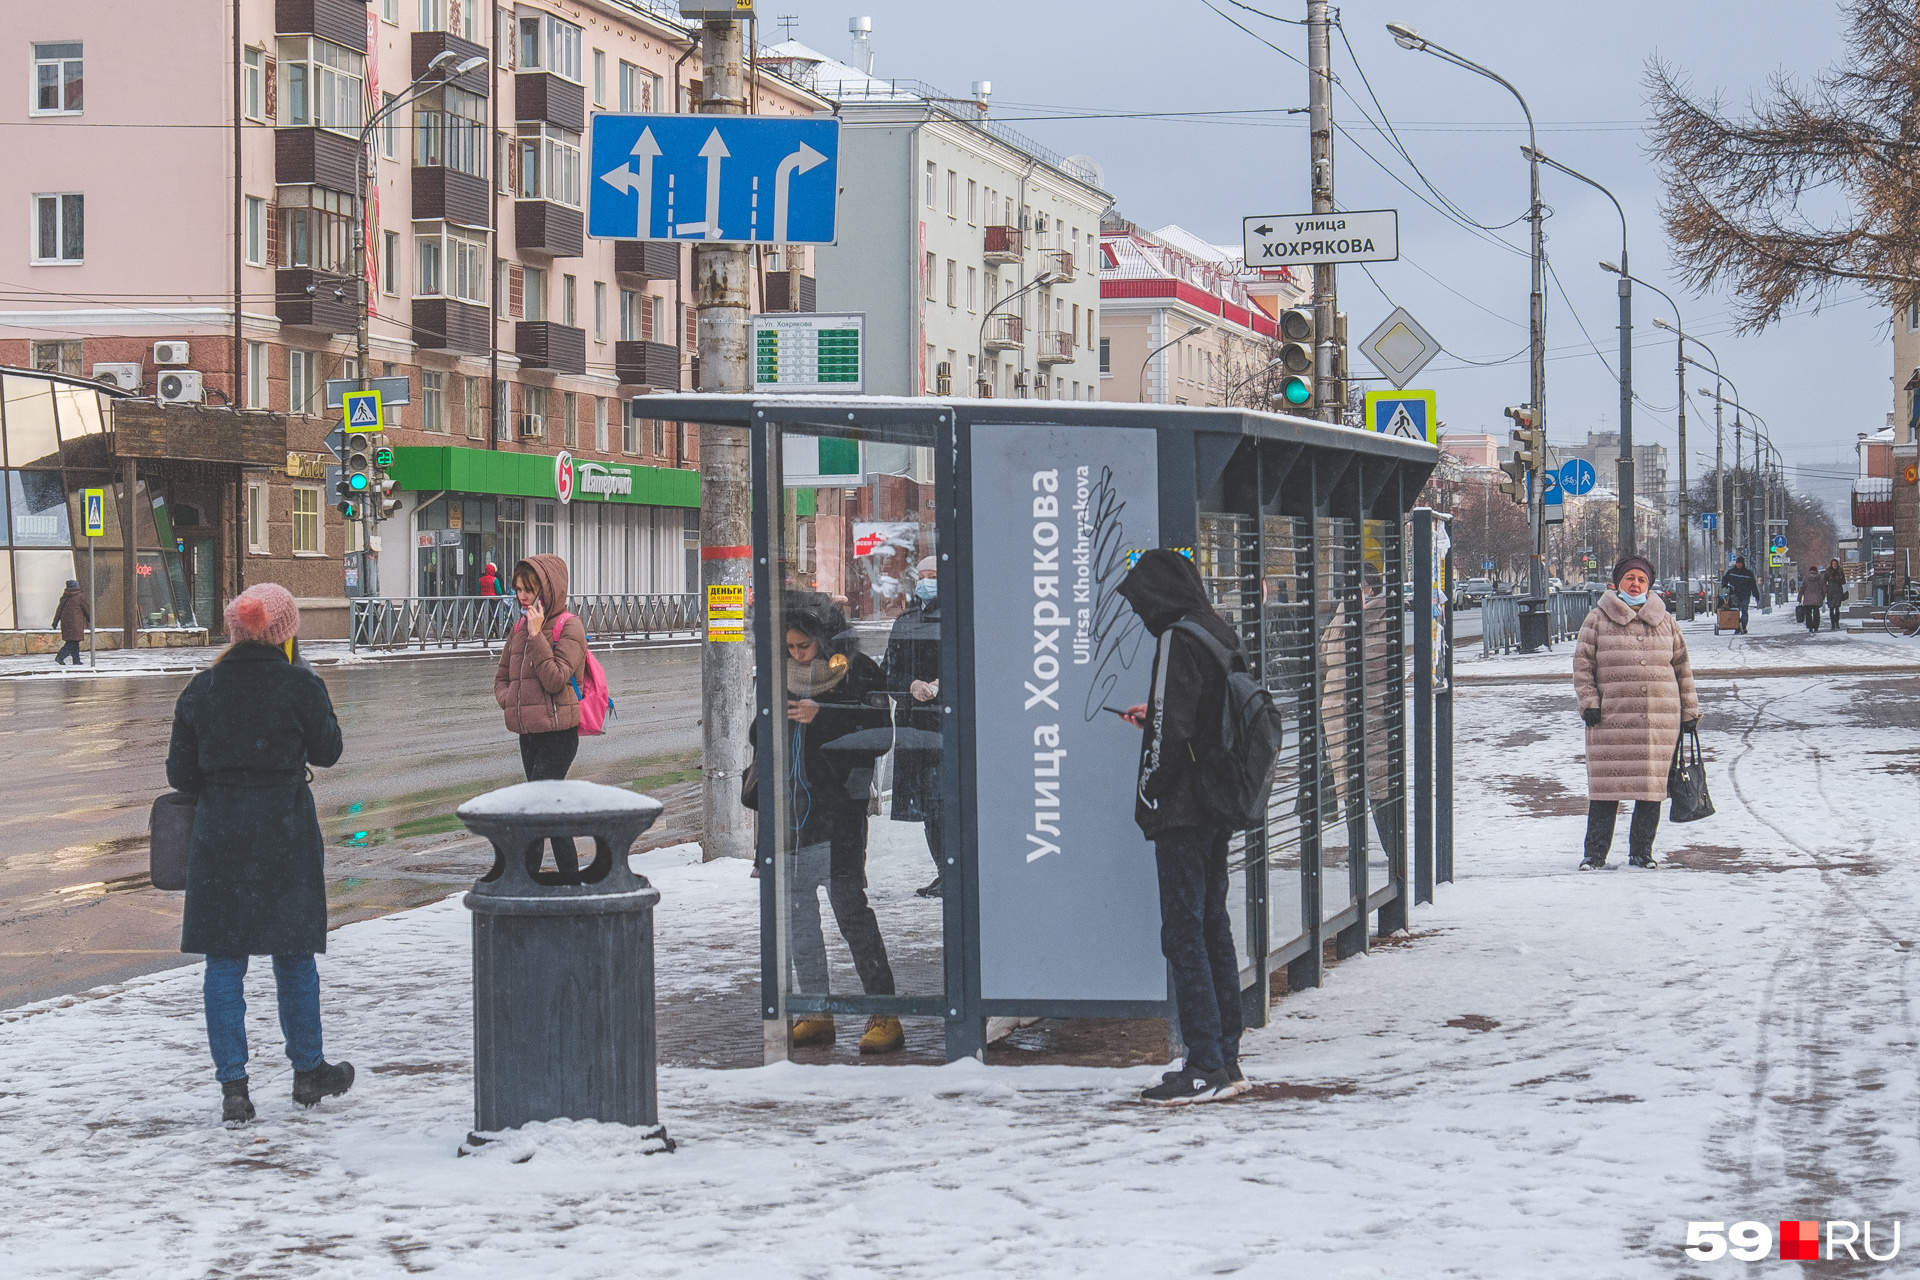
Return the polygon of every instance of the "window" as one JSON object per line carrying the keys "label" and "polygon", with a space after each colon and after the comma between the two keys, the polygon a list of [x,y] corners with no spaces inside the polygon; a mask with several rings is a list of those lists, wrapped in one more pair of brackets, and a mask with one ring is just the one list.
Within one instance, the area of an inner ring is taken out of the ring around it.
{"label": "window", "polygon": [[506,380],[497,380],[494,384],[494,398],[493,402],[495,439],[504,440],[508,438],[511,409],[511,386]]}
{"label": "window", "polygon": [[81,340],[64,340],[32,343],[30,353],[31,367],[38,370],[75,376],[80,374],[83,355]]}
{"label": "window", "polygon": [[399,291],[398,284],[398,262],[400,254],[400,236],[398,232],[389,230],[383,233],[383,255],[381,263],[382,289],[385,294],[398,296]]}
{"label": "window", "polygon": [[937,267],[937,255],[932,252],[925,252],[923,266],[923,275],[924,293],[927,300],[931,301],[936,300],[935,284]]}
{"label": "window", "polygon": [[966,273],[966,300],[967,308],[970,312],[977,311],[977,297],[978,274],[976,268],[969,266]]}
{"label": "window", "polygon": [[935,162],[927,161],[925,165],[924,186],[924,204],[929,209],[934,209],[936,205],[936,188],[937,168]]}
{"label": "window", "polygon": [[548,317],[548,272],[545,268],[529,267],[524,268],[524,319],[531,321],[545,321]]}
{"label": "window", "polygon": [[246,380],[245,395],[246,407],[256,409],[268,408],[267,345],[261,342],[247,342],[246,347]]}
{"label": "window", "polygon": [[969,224],[974,224],[977,220],[977,186],[975,180],[968,179],[966,190],[966,217]]}
{"label": "window", "polygon": [[522,11],[518,17],[520,71],[544,70],[582,84],[581,47],[581,28],[552,15]]}
{"label": "window", "polygon": [[545,123],[528,123],[519,125],[520,186],[518,198],[550,200],[574,208],[581,206],[581,137],[578,133]]}
{"label": "window", "polygon": [[593,101],[596,106],[604,106],[606,99],[605,84],[606,56],[603,50],[594,49],[592,55],[593,77],[592,87],[593,91]]}
{"label": "window", "polygon": [[365,55],[313,36],[284,37],[279,41],[280,123],[292,127],[314,126],[356,135],[363,122]]}
{"label": "window", "polygon": [[553,554],[555,549],[555,503],[550,501],[534,501],[533,506],[534,534],[534,554]]}
{"label": "window", "polygon": [[422,393],[421,426],[424,431],[442,433],[447,430],[444,402],[444,384],[445,374],[437,371],[422,371]]}
{"label": "window", "polygon": [[562,394],[562,445],[570,450],[578,446],[576,421],[577,401],[576,392],[568,391]]}
{"label": "window", "polygon": [[576,276],[567,273],[563,277],[562,296],[562,323],[570,327],[578,327],[577,319],[578,293]]}
{"label": "window", "polygon": [[353,196],[317,187],[284,187],[279,189],[281,228],[281,266],[310,268],[340,274],[350,274],[352,270]]}
{"label": "window", "polygon": [[421,223],[415,226],[416,259],[415,296],[444,296],[481,306],[487,305],[487,248],[485,232],[470,232],[447,224]]}
{"label": "window", "polygon": [[243,51],[242,83],[243,113],[246,119],[258,121],[264,119],[264,75],[265,49],[250,47]]}
{"label": "window", "polygon": [[292,550],[295,555],[324,555],[320,512],[321,492],[317,486],[296,485],[292,489]]}
{"label": "window", "polygon": [[464,381],[464,404],[465,432],[468,438],[481,439],[484,435],[485,409],[485,379],[478,377],[466,377]]}
{"label": "window", "polygon": [[34,195],[35,234],[35,263],[80,262],[84,257],[84,195],[80,193],[51,193]]}
{"label": "window", "polygon": [[623,419],[621,434],[621,451],[627,454],[638,454],[640,450],[640,420],[634,411],[634,402],[626,401],[627,411]]}
{"label": "window", "polygon": [[398,25],[399,0],[381,0],[381,19],[389,24]]}
{"label": "window", "polygon": [[636,341],[641,339],[640,296],[636,291],[621,289],[619,299],[620,341]]}
{"label": "window", "polygon": [[268,488],[265,482],[256,481],[247,483],[245,512],[247,548],[250,554],[268,554],[267,515]]}
{"label": "window", "polygon": [[36,89],[34,114],[79,114],[83,107],[83,46],[81,42],[65,43],[37,43],[33,45]]}
{"label": "window", "polygon": [[958,173],[953,170],[947,170],[946,197],[946,211],[949,217],[955,217],[958,213]]}
{"label": "window", "polygon": [[946,305],[951,308],[957,306],[957,291],[958,265],[956,260],[948,259],[946,266]]}
{"label": "window", "polygon": [[1907,326],[1909,333],[1920,329],[1920,299],[1909,303],[1907,318]]}
{"label": "window", "polygon": [[264,265],[266,248],[266,202],[262,197],[246,196],[244,200],[244,254],[246,263],[257,266]]}
{"label": "window", "polygon": [[[437,32],[445,30],[445,0],[418,0],[418,30],[426,32]],[[465,8],[477,7],[470,2]]]}
{"label": "window", "polygon": [[413,164],[417,167],[442,166],[485,179],[487,172],[486,121],[486,98],[448,85],[423,100],[415,109]]}
{"label": "window", "polygon": [[666,455],[667,449],[666,424],[664,420],[654,419],[652,423],[652,449],[654,457],[657,461]]}
{"label": "window", "polygon": [[1112,374],[1111,359],[1110,338],[1102,337],[1099,341],[1099,369],[1102,375],[1108,375]]}
{"label": "window", "polygon": [[622,60],[617,69],[619,110],[626,113],[645,113],[661,110],[661,78]]}
{"label": "window", "polygon": [[1080,306],[1074,303],[1071,307],[1071,331],[1073,345],[1077,347],[1079,343],[1080,329]]}
{"label": "window", "polygon": [[606,284],[597,280],[594,284],[593,317],[593,335],[596,342],[605,342],[606,294]]}
{"label": "window", "polygon": [[318,389],[316,382],[316,356],[315,352],[288,349],[288,378],[289,394],[288,411],[292,414],[305,414],[310,412]]}
{"label": "window", "polygon": [[381,96],[381,107],[383,114],[379,125],[380,139],[380,153],[382,158],[391,160],[396,158],[395,131],[395,117],[398,113],[391,110],[397,100],[396,95],[383,92]]}
{"label": "window", "polygon": [[608,453],[609,439],[609,428],[606,398],[594,397],[594,450],[601,453]]}

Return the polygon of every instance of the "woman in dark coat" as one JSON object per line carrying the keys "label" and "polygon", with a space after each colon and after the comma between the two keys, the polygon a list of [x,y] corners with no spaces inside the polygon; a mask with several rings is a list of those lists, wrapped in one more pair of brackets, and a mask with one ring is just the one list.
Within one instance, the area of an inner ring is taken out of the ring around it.
{"label": "woman in dark coat", "polygon": [[55,659],[57,666],[70,658],[79,666],[79,646],[92,622],[86,598],[75,579],[69,579],[57,606],[52,625],[61,631],[63,644]]}
{"label": "woman in dark coat", "polygon": [[223,1120],[236,1126],[255,1116],[248,1090],[243,981],[251,955],[272,955],[285,1048],[294,1068],[293,1099],[303,1106],[347,1091],[355,1077],[350,1063],[328,1064],[323,1056],[315,953],[326,951],[327,916],[322,836],[309,783],[308,765],[332,766],[342,754],[341,735],[325,684],[297,656],[298,610],[290,593],[275,584],[260,584],[235,597],[224,612],[233,643],[214,666],[196,676],[177,700],[167,767],[169,785],[198,797],[190,845],[181,950],[207,955],[204,996],[209,1042],[223,1094]]}
{"label": "woman in dark coat", "polygon": [[1847,584],[1845,574],[1837,558],[1831,560],[1824,575],[1825,589],[1825,602],[1827,606],[1830,630],[1839,630],[1839,612],[1847,594]]}

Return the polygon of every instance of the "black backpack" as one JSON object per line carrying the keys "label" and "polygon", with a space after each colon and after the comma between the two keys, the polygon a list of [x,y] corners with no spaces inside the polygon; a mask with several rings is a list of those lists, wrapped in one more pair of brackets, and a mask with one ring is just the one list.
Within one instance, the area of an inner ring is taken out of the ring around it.
{"label": "black backpack", "polygon": [[1265,824],[1272,776],[1283,741],[1283,718],[1270,691],[1259,685],[1247,671],[1244,655],[1229,650],[1201,624],[1183,619],[1174,626],[1199,640],[1224,668],[1225,682],[1219,738],[1207,744],[1198,764],[1198,786],[1203,801],[1226,829],[1237,831],[1261,827]]}

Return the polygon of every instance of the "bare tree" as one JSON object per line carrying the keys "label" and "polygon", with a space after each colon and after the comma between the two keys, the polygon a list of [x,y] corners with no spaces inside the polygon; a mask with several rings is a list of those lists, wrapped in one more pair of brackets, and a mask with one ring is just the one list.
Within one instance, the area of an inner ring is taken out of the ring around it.
{"label": "bare tree", "polygon": [[1856,282],[1893,309],[1905,305],[1920,284],[1920,12],[1915,0],[1844,0],[1849,59],[1806,84],[1776,73],[1742,113],[1731,112],[1719,92],[1697,97],[1685,73],[1657,57],[1649,63],[1647,80],[1654,119],[1650,149],[1666,188],[1663,213],[1683,275],[1694,290],[1722,289],[1736,297],[1736,314],[1747,333],[1765,328],[1797,301],[1825,301],[1847,282]]}

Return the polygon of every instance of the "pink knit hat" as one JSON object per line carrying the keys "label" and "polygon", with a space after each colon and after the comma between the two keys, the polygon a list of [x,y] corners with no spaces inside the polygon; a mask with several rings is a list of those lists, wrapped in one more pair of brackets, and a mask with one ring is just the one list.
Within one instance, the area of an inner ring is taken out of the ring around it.
{"label": "pink knit hat", "polygon": [[278,584],[262,583],[247,589],[228,603],[225,610],[225,619],[233,643],[284,644],[298,633],[300,622],[297,606],[290,592]]}

